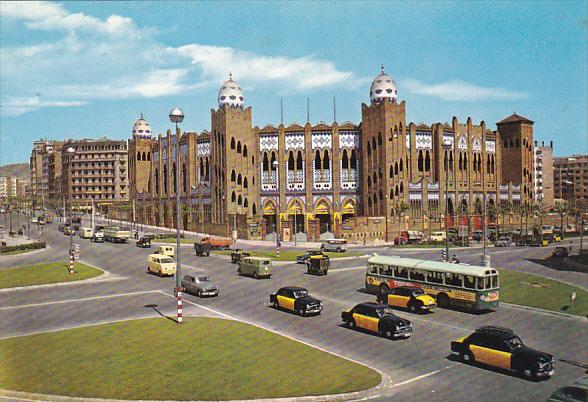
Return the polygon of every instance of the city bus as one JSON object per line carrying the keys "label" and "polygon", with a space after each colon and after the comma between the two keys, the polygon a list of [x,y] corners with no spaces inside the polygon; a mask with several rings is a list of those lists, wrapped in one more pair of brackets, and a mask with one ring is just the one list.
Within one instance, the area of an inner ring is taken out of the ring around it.
{"label": "city bus", "polygon": [[436,298],[437,305],[444,308],[457,307],[477,311],[487,310],[498,306],[499,296],[499,275],[496,269],[488,267],[432,261],[394,256],[385,256],[375,255],[368,259],[365,283],[365,287],[368,292],[378,292],[385,293],[394,287],[405,286],[415,286],[421,288],[428,294]]}

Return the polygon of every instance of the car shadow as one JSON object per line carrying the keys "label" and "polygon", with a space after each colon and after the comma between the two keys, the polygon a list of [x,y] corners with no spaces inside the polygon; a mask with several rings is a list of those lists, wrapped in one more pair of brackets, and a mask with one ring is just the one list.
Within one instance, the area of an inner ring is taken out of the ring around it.
{"label": "car shadow", "polygon": [[381,336],[377,333],[363,329],[363,328],[354,327],[354,328],[351,327],[345,323],[341,323],[337,326],[348,330],[366,334],[379,338],[383,338],[392,340],[393,341],[397,341],[410,339],[410,337],[408,338],[399,337],[395,338],[394,337],[390,338],[384,337],[386,336]]}
{"label": "car shadow", "polygon": [[475,367],[484,370],[490,371],[507,376],[511,377],[520,378],[532,382],[538,382],[547,380],[550,377],[535,377],[529,378],[524,376],[524,374],[511,370],[499,368],[478,362],[469,362],[469,363],[462,361],[459,356],[452,353],[444,357],[449,361],[463,364],[463,365]]}

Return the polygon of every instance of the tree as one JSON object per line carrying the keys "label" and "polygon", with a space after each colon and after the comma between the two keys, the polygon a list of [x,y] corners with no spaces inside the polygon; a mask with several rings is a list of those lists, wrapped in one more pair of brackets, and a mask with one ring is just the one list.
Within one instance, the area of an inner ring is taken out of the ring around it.
{"label": "tree", "polygon": [[555,203],[555,208],[556,213],[560,215],[560,225],[561,235],[562,239],[565,238],[565,231],[563,221],[564,223],[564,216],[566,216],[568,212],[568,206],[566,201],[560,201]]}

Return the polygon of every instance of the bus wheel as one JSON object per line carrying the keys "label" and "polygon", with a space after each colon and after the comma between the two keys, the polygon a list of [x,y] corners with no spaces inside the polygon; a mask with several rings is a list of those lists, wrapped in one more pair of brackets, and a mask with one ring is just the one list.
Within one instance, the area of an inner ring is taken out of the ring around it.
{"label": "bus wheel", "polygon": [[389,292],[389,290],[390,290],[388,285],[384,283],[385,284],[381,284],[379,288],[381,294],[385,294]]}
{"label": "bus wheel", "polygon": [[448,308],[450,305],[449,297],[444,293],[441,293],[437,295],[437,303],[439,307],[444,308]]}

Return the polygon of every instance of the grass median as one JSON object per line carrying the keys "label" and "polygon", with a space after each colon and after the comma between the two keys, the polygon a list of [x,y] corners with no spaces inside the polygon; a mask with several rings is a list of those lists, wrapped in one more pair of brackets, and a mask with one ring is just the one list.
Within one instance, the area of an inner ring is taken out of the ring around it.
{"label": "grass median", "polygon": [[74,263],[74,269],[75,273],[69,275],[68,268],[68,263],[64,261],[60,262],[47,263],[10,268],[0,270],[0,288],[7,288],[36,285],[66,282],[77,281],[96,277],[104,273],[103,271],[78,262]]}
{"label": "grass median", "polygon": [[[540,276],[520,272],[506,269],[500,269],[500,301],[509,303],[559,312],[583,316],[588,315],[588,292],[580,288]],[[573,303],[570,298],[573,291],[576,291],[576,299]]]}
{"label": "grass median", "polygon": [[[305,251],[291,250],[280,250],[279,258],[276,258],[276,254],[275,249],[271,250],[262,250],[252,251],[244,250],[245,252],[249,252],[251,256],[258,257],[265,257],[270,258],[277,261],[295,261],[297,256],[304,254]],[[354,252],[345,252],[341,253],[333,252],[325,252],[324,254],[332,258],[355,257],[364,255],[364,253]],[[215,253],[229,255],[231,255],[232,250],[224,250],[220,251],[215,251]]]}
{"label": "grass median", "polygon": [[376,371],[265,330],[235,321],[211,318],[192,318],[179,325],[165,318],[128,321],[2,340],[0,341],[0,388],[26,392],[90,398],[162,400],[222,400],[293,397],[351,392],[370,388],[380,383],[381,377]]}

